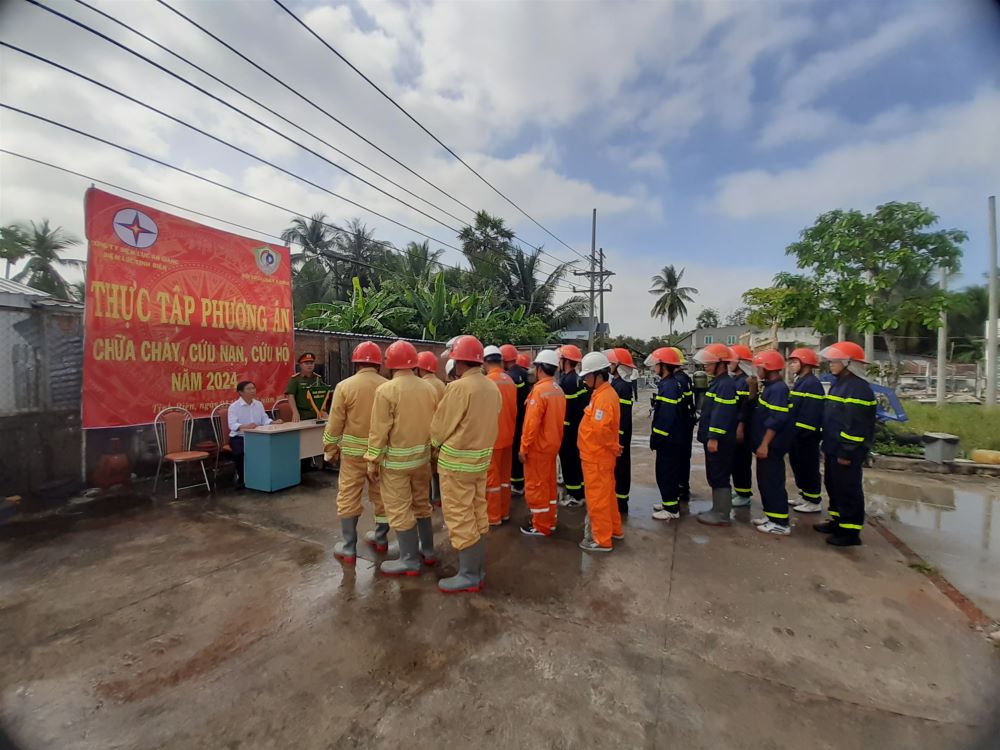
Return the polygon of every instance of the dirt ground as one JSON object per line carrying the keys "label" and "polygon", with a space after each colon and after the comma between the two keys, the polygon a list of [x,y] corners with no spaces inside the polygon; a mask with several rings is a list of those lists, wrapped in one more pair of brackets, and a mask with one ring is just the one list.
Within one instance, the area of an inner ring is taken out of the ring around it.
{"label": "dirt ground", "polygon": [[[336,474],[310,473],[301,487],[271,496],[247,492],[148,505],[0,537],[0,719],[12,745],[19,748],[268,749],[439,747],[462,748],[957,748],[996,740],[986,723],[1000,701],[1000,654],[953,604],[880,535],[868,528],[863,547],[835,551],[802,518],[789,538],[766,537],[751,530],[745,510],[730,529],[710,529],[687,517],[668,527],[649,518],[657,496],[642,434],[633,446],[635,484],[625,538],[610,555],[591,557],[578,550],[584,512],[563,511],[556,539],[524,538],[514,522],[490,534],[485,593],[451,598],[436,591],[436,577],[452,573],[456,561],[435,513],[443,564],[416,579],[381,579],[369,550],[355,568],[343,567],[330,553],[339,534],[334,505]],[[692,489],[706,497],[701,458],[696,454]],[[517,522],[527,514],[515,499]]]}

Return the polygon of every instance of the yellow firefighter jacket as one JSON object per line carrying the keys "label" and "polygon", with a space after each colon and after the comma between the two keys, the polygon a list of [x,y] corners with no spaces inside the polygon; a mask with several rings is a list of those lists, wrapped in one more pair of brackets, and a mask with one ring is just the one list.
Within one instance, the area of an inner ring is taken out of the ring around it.
{"label": "yellow firefighter jacket", "polygon": [[377,388],[388,381],[372,368],[365,368],[337,384],[334,391],[333,400],[323,437],[324,445],[339,445],[342,455],[352,457],[363,457],[368,447],[368,440],[372,408]]}
{"label": "yellow firefighter jacket", "polygon": [[446,388],[446,384],[438,378],[436,374],[427,372],[422,375],[421,379],[431,385],[434,389],[437,401],[440,401],[444,394]]}
{"label": "yellow firefighter jacket", "polygon": [[410,370],[395,370],[392,379],[377,389],[371,415],[371,424],[365,458],[372,463],[381,462],[385,468],[402,471],[419,467],[430,462],[430,426],[437,404],[437,397],[432,386],[424,382]]}
{"label": "yellow firefighter jacket", "polygon": [[448,385],[431,423],[431,442],[433,447],[439,448],[438,469],[469,473],[485,472],[489,466],[498,431],[498,418],[501,407],[501,397],[498,387],[476,367],[465,372],[459,379]]}

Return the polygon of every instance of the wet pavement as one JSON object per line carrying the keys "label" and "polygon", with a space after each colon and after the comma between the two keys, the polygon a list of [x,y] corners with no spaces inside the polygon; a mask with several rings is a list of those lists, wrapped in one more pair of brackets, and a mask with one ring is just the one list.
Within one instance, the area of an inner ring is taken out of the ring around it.
{"label": "wet pavement", "polygon": [[[689,517],[670,527],[649,519],[656,496],[648,453],[639,436],[633,449],[635,483],[625,539],[611,555],[591,557],[577,549],[584,512],[563,511],[555,539],[524,538],[512,523],[490,533],[484,594],[447,597],[436,592],[435,579],[453,572],[456,556],[439,534],[442,565],[416,579],[381,579],[369,549],[355,568],[343,567],[330,553],[337,534],[334,474],[308,473],[304,486],[271,496],[249,493],[163,503],[0,541],[0,721],[21,748],[264,748],[394,748],[407,745],[464,748],[794,748],[950,748],[967,746],[983,736],[1000,697],[1000,654],[955,606],[878,534],[868,529],[862,548],[831,550],[803,519],[789,538],[766,537],[750,529],[747,510],[729,530],[703,527]],[[692,489],[703,498],[708,491],[697,455]],[[525,517],[524,505],[515,499],[515,521]]]}

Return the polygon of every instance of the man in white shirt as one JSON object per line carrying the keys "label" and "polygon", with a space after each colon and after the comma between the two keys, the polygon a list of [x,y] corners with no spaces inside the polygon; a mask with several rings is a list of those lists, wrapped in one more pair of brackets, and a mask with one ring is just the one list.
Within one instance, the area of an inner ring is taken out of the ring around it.
{"label": "man in white shirt", "polygon": [[273,423],[280,424],[282,420],[272,420],[266,412],[261,402],[255,399],[256,391],[255,384],[251,381],[241,381],[237,386],[237,391],[241,396],[228,407],[229,442],[236,469],[236,489],[242,489],[244,485],[244,439],[242,432],[246,430]]}

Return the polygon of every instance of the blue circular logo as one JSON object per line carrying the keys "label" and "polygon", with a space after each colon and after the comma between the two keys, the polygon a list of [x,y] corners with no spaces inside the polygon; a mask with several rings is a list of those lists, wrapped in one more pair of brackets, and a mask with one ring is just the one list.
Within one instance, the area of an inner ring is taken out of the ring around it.
{"label": "blue circular logo", "polygon": [[154,221],[144,213],[135,209],[129,208],[118,211],[115,215],[113,221],[113,228],[118,238],[127,245],[140,249],[147,249],[156,242],[158,235],[158,228]]}

